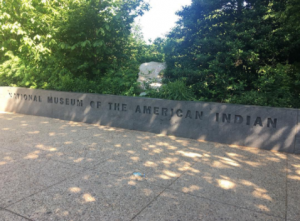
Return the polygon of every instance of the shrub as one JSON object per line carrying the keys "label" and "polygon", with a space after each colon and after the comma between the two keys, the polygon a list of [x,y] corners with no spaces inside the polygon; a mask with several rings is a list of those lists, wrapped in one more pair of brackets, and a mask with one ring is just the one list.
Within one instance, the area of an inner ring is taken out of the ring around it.
{"label": "shrub", "polygon": [[195,100],[195,96],[191,88],[187,87],[185,83],[186,82],[184,82],[180,80],[177,80],[173,82],[170,82],[164,85],[159,89],[155,90],[156,89],[151,89],[147,91],[147,93],[149,97],[153,97],[165,99],[176,100]]}

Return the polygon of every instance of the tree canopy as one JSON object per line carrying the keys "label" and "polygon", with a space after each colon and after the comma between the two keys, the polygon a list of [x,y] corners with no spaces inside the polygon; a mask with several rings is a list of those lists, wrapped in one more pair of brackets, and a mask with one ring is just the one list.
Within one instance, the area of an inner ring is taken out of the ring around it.
{"label": "tree canopy", "polygon": [[193,89],[197,99],[224,102],[293,107],[299,107],[300,83],[299,63],[300,59],[299,54],[300,45],[299,38],[299,13],[295,11],[299,8],[299,0],[286,1],[280,0],[193,0],[191,6],[184,7],[178,14],[180,18],[176,27],[169,33],[165,49],[165,55],[168,68],[165,75],[171,81],[179,79],[185,81],[187,85]]}
{"label": "tree canopy", "polygon": [[[131,28],[135,17],[142,15],[144,11],[148,9],[148,5],[142,0],[60,0],[53,1],[47,0],[27,0],[5,1],[1,0],[0,13],[0,80],[2,84],[7,84],[27,87],[75,91],[86,91],[95,92],[98,88],[101,92],[118,93],[122,90],[123,82],[128,83],[127,78],[135,78],[137,74],[136,59],[136,43],[131,34]],[[119,90],[114,91],[115,84],[119,84]],[[101,89],[94,84],[101,84]]]}
{"label": "tree canopy", "polygon": [[138,67],[142,62],[165,61],[168,69],[164,72],[165,84],[160,90],[148,90],[148,96],[170,99],[197,100],[300,108],[300,39],[300,0],[193,0],[191,5],[182,8],[177,14],[180,18],[175,28],[168,34],[166,39],[157,38],[149,46],[145,42],[139,26],[133,20],[149,9],[149,5],[143,0],[16,0],[12,1],[0,0],[0,85],[19,86],[24,87],[110,94],[138,95],[140,91],[137,82]]}

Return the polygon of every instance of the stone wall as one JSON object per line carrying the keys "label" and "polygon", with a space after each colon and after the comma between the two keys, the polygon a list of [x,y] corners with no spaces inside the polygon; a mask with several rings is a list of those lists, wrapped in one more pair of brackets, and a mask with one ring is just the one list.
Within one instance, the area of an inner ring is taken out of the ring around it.
{"label": "stone wall", "polygon": [[145,131],[201,140],[252,147],[270,150],[276,150],[293,153],[300,153],[300,121],[299,117],[300,111],[296,109],[278,108],[238,105],[204,102],[175,101],[147,98],[92,94],[75,93],[28,89],[22,88],[0,87],[0,111],[10,112],[55,118],[66,120],[90,123],[141,131]]}

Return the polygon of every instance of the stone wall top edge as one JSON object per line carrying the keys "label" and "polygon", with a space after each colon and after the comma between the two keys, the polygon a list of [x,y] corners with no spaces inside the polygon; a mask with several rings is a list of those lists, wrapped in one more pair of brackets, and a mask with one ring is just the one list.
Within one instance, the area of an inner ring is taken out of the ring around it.
{"label": "stone wall top edge", "polygon": [[292,108],[273,107],[267,106],[247,105],[240,104],[224,103],[213,102],[197,101],[180,101],[164,99],[155,98],[143,97],[138,97],[119,95],[102,94],[94,93],[89,93],[75,92],[63,91],[49,90],[39,89],[35,89],[20,87],[14,87],[4,86],[0,86],[0,90],[2,88],[21,89],[25,89],[35,91],[41,91],[45,92],[46,91],[60,93],[67,93],[80,94],[84,94],[96,96],[98,95],[102,96],[111,97],[121,97],[129,99],[146,99],[157,101],[168,101],[177,102],[205,104],[218,105],[223,105],[233,107],[240,107],[252,108],[269,109],[286,110],[295,111],[299,111],[299,115],[300,113],[300,109]]}

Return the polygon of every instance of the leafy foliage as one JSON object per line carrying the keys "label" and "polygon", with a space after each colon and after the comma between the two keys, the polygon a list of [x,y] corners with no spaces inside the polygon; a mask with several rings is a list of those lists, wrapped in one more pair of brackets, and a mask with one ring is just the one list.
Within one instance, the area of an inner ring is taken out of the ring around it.
{"label": "leafy foliage", "polygon": [[180,19],[176,28],[169,34],[164,50],[168,69],[164,75],[170,80],[183,79],[193,90],[197,99],[221,102],[292,107],[300,107],[299,96],[299,82],[300,76],[299,65],[300,57],[298,56],[300,47],[299,40],[299,26],[291,28],[290,23],[296,20],[298,14],[294,11],[295,16],[290,14],[296,4],[299,0],[288,1],[274,0],[249,0],[245,1],[239,0],[224,1],[214,0],[193,0],[191,6],[185,7],[178,13]]}
{"label": "leafy foliage", "polygon": [[27,0],[5,1],[0,0],[0,84],[49,89],[120,94],[126,93],[136,80],[138,71],[137,53],[142,53],[136,51],[138,44],[131,34],[131,26],[136,16],[142,15],[144,10],[148,10],[148,5],[142,0],[63,0],[51,1]]}
{"label": "leafy foliage", "polygon": [[168,34],[167,39],[158,38],[149,45],[145,43],[139,25],[134,23],[134,19],[148,9],[148,4],[141,0],[20,0],[8,1],[0,0],[0,85],[19,86],[24,87],[134,96],[141,92],[136,81],[139,65],[144,62],[155,61],[167,63],[167,69],[164,74],[164,86],[159,90],[148,90],[148,96],[178,100],[199,100],[285,107],[300,107],[300,39],[300,19],[299,12],[300,0],[193,0],[191,5],[183,8],[177,13],[180,18],[175,28]]}
{"label": "leafy foliage", "polygon": [[148,96],[158,98],[174,100],[182,100],[191,101],[195,100],[195,97],[192,90],[188,87],[186,85],[183,81],[177,80],[176,81],[167,83],[168,84],[162,85],[162,87],[158,89],[151,89],[147,91]]}

